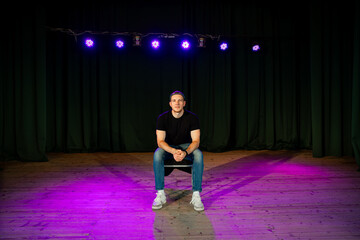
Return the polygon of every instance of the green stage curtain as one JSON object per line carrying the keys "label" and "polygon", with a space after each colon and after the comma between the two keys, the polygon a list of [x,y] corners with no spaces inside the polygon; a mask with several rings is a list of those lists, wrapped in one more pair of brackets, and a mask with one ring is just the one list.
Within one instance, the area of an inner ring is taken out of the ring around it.
{"label": "green stage curtain", "polygon": [[335,156],[352,155],[351,138],[351,130],[352,86],[352,81],[354,35],[354,6],[349,9],[347,5],[339,6],[333,3],[322,4],[320,1],[315,1],[311,7],[310,45],[311,59],[310,57],[311,75],[311,103],[312,123],[313,155],[319,157],[330,155]]}
{"label": "green stage curtain", "polygon": [[354,58],[353,73],[352,102],[352,140],[352,144],[354,151],[355,156],[357,163],[360,168],[360,3],[356,1],[356,12],[355,16],[356,16],[354,31]]}
{"label": "green stage curtain", "polygon": [[[187,97],[187,109],[199,115],[201,127],[201,149],[215,152],[239,149],[312,149],[314,157],[354,155],[359,159],[359,99],[358,95],[359,81],[359,22],[354,1],[350,1],[342,6],[318,1],[304,2],[289,10],[280,4],[232,3],[228,1],[206,3],[189,0],[156,5],[147,1],[106,4],[90,1],[85,4],[72,5],[50,4],[43,8],[47,19],[32,16],[33,21],[24,21],[16,32],[23,35],[29,33],[32,38],[20,47],[12,40],[16,36],[8,36],[6,57],[2,56],[2,70],[1,124],[0,131],[2,155],[13,154],[23,159],[43,160],[46,152],[83,152],[106,151],[117,152],[154,151],[156,147],[155,129],[157,115],[169,109],[168,98],[171,92],[177,90],[183,91]],[[62,32],[57,28],[70,29],[77,31],[116,32],[209,34],[220,35],[229,41],[230,51],[221,53],[217,47],[218,39],[208,40],[205,48],[197,48],[194,41],[192,51],[185,53],[178,50],[177,39],[163,39],[162,51],[152,52],[147,47],[147,37],[142,38],[142,47],[131,47],[133,39],[127,38],[129,47],[121,51],[113,47],[114,34],[94,34],[95,46],[92,50],[83,47],[84,34],[76,36]],[[255,41],[261,44],[261,52],[252,52],[251,47]],[[34,156],[25,157],[19,152],[25,148]],[[46,35],[42,30],[46,25]]]}
{"label": "green stage curtain", "polygon": [[[162,53],[152,53],[144,46],[138,49],[132,48],[122,52],[108,46],[113,38],[108,36],[94,36],[99,44],[95,49],[86,49],[82,47],[83,39],[56,32],[48,32],[47,59],[48,63],[47,76],[47,151],[152,151],[156,148],[155,133],[156,118],[161,113],[169,109],[168,96],[174,90],[183,90],[187,98],[187,108],[199,115],[202,133],[201,149],[211,151],[223,151],[233,149],[256,149],[311,148],[311,140],[310,85],[308,62],[309,52],[307,25],[309,16],[306,8],[294,15],[271,6],[259,7],[249,4],[210,3],[205,5],[198,3],[185,2],[177,4],[168,4],[146,11],[146,3],[143,11],[128,3],[125,8],[113,7],[105,7],[100,10],[91,5],[81,11],[74,10],[69,12],[70,19],[54,19],[52,25],[78,29],[100,31],[106,27],[110,32],[120,29],[124,32],[138,31],[151,32],[217,33],[230,40],[231,51],[226,53],[220,52],[217,47],[218,41],[208,41],[205,49],[194,48],[193,52],[184,54],[174,50],[179,47],[171,45]],[[259,53],[252,53],[250,46],[257,38],[264,49]],[[113,21],[115,16],[119,16],[121,24],[117,21]]]}
{"label": "green stage curtain", "polygon": [[23,161],[47,161],[46,152],[46,85],[45,30],[45,14],[42,8],[37,8],[29,12],[18,9],[11,4],[3,7],[3,11],[7,13],[1,20],[4,33],[1,38],[1,46],[3,46],[0,59],[1,88],[0,105],[0,154],[2,159],[19,159]]}

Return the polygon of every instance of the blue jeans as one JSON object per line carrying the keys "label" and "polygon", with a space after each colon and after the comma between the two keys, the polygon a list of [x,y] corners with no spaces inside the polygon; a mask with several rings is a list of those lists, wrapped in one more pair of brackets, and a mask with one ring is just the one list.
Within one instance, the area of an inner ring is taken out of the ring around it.
{"label": "blue jeans", "polygon": [[[161,148],[157,148],[154,154],[153,161],[153,165],[155,177],[155,184],[156,190],[164,190],[164,173],[165,175],[164,166],[164,160],[173,158],[172,154],[167,152]],[[203,156],[202,152],[198,149],[197,149],[190,154],[185,158],[193,161],[192,174],[192,190],[202,192],[202,178],[204,166],[203,160]],[[190,143],[186,143],[179,145],[175,146],[171,145],[171,147],[178,149],[186,150]]]}

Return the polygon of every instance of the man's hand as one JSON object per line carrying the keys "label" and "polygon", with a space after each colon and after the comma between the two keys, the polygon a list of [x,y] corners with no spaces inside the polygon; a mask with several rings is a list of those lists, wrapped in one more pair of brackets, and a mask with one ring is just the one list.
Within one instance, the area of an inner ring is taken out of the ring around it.
{"label": "man's hand", "polygon": [[173,156],[175,160],[175,161],[179,162],[183,160],[185,158],[186,154],[184,151],[177,149],[179,150],[176,150],[174,154],[173,155]]}

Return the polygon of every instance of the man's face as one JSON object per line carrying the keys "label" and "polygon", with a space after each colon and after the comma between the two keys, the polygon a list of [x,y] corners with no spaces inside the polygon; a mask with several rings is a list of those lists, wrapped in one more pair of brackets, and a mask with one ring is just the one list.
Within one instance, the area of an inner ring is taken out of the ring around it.
{"label": "man's face", "polygon": [[171,99],[169,105],[170,103],[170,106],[174,112],[178,113],[182,112],[182,111],[186,104],[186,102],[183,97],[182,95],[178,95],[176,94],[172,96],[171,95]]}

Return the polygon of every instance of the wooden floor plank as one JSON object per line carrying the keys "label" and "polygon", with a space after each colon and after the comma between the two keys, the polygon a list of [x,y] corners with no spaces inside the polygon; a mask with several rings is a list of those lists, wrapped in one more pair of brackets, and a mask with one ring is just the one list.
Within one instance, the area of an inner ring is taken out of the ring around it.
{"label": "wooden floor plank", "polygon": [[335,158],[337,157],[313,158],[311,151],[247,151],[240,150],[221,153],[204,152],[205,163],[202,198],[205,208],[204,212],[196,212],[189,203],[191,199],[191,175],[177,170],[165,179],[165,191],[167,195],[167,202],[162,209],[153,212],[151,205],[155,195],[152,165],[152,153],[49,153],[49,162],[1,162],[0,203],[0,239],[262,239],[360,239],[360,174],[353,158],[349,157]]}

